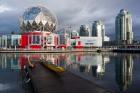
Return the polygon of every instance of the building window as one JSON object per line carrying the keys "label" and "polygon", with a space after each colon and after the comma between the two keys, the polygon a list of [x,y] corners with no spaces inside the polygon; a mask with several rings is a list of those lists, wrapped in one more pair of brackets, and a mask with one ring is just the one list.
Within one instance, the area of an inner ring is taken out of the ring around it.
{"label": "building window", "polygon": [[40,44],[40,36],[34,35],[32,38],[32,44]]}
{"label": "building window", "polygon": [[94,43],[85,43],[85,45],[94,45]]}
{"label": "building window", "polygon": [[47,43],[50,44],[51,44],[52,40],[52,38],[53,37],[49,36],[47,38]]}
{"label": "building window", "polygon": [[14,39],[13,42],[13,46],[18,46],[18,39]]}
{"label": "building window", "polygon": [[66,39],[65,35],[60,35],[60,44],[66,44]]}

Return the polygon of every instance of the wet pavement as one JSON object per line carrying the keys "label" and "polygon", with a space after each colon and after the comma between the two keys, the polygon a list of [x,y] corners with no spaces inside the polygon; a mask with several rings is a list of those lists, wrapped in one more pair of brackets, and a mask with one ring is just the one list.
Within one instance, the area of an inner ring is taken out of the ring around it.
{"label": "wet pavement", "polygon": [[58,73],[60,74],[51,71],[42,66],[40,63],[36,63],[36,64],[35,68],[34,68],[30,70],[29,71],[29,72],[31,79],[32,84],[36,93],[112,93],[109,91],[104,89],[97,85],[86,80],[74,75],[74,74],[71,73],[67,71],[63,73]]}

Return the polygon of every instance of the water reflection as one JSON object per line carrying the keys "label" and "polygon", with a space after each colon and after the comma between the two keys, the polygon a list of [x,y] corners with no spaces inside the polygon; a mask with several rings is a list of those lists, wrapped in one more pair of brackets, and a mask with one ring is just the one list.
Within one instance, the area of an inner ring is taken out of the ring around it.
{"label": "water reflection", "polygon": [[6,90],[10,88],[10,85],[6,84],[0,84],[0,91],[2,91]]}
{"label": "water reflection", "polygon": [[[132,82],[133,66],[134,62],[133,61],[133,55],[127,54],[123,54],[119,55],[115,54],[116,55],[104,54],[94,54],[86,53],[88,54],[81,53],[77,53],[79,54],[0,54],[0,69],[10,69],[14,70],[19,69],[23,69],[24,67],[24,65],[26,65],[29,59],[33,62],[36,62],[40,60],[41,59],[51,62],[56,65],[59,66],[61,66],[75,74],[81,76],[85,76],[86,78],[90,78],[91,81],[96,80],[95,82],[100,85],[109,89],[112,89],[119,91],[117,90],[126,91],[129,87],[131,91],[131,88]],[[135,82],[133,82],[133,83],[137,83]],[[129,93],[128,91],[127,93]],[[136,74],[135,75],[136,77]],[[113,88],[112,87],[113,85]],[[119,87],[116,87],[117,86]]]}
{"label": "water reflection", "polygon": [[73,64],[67,66],[67,68],[69,68],[71,70],[79,72],[86,74],[91,75],[97,78],[101,78],[100,79],[104,76],[105,71],[105,67],[106,63],[110,62],[109,61],[109,57],[107,56],[105,56],[101,54],[93,54],[89,55],[71,55],[71,56],[73,59],[71,61]]}
{"label": "water reflection", "polygon": [[0,54],[0,69],[12,69],[10,70],[14,69],[12,70],[16,69],[14,70],[19,69],[20,69],[19,62],[18,58],[19,60],[18,56],[13,54],[14,55],[11,55],[7,54],[9,55],[5,54]]}
{"label": "water reflection", "polygon": [[116,59],[116,63],[115,61],[116,65],[115,63],[116,67],[116,81],[119,86],[119,87],[121,91],[125,91],[130,87],[132,83],[132,79],[133,65],[133,59],[132,55],[125,55],[123,56],[118,56]]}

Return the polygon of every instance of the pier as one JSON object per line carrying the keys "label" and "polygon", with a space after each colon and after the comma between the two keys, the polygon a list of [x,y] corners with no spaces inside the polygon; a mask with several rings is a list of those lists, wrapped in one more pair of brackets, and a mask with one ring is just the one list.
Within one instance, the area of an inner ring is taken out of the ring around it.
{"label": "pier", "polygon": [[32,87],[34,88],[35,93],[113,93],[93,83],[75,75],[68,71],[66,71],[63,73],[57,73],[53,72],[50,70],[46,68],[41,64],[38,62],[35,63],[35,68],[32,69],[28,68],[29,75],[31,80]]}

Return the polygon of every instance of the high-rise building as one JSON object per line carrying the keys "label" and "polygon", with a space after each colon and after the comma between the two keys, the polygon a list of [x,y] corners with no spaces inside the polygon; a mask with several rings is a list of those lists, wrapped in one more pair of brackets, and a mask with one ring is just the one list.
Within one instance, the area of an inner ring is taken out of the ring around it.
{"label": "high-rise building", "polygon": [[90,30],[88,26],[86,25],[81,25],[79,35],[82,36],[89,36],[90,32]]}
{"label": "high-rise building", "polygon": [[133,43],[133,39],[132,24],[132,19],[130,13],[126,10],[123,9],[119,11],[121,12],[117,15],[115,23],[116,38],[117,43],[120,44],[132,44]]}
{"label": "high-rise building", "polygon": [[97,37],[102,37],[102,41],[104,41],[105,35],[105,27],[102,21],[98,20],[99,21],[94,21],[94,23],[92,25],[92,34],[91,32],[92,36]]}

